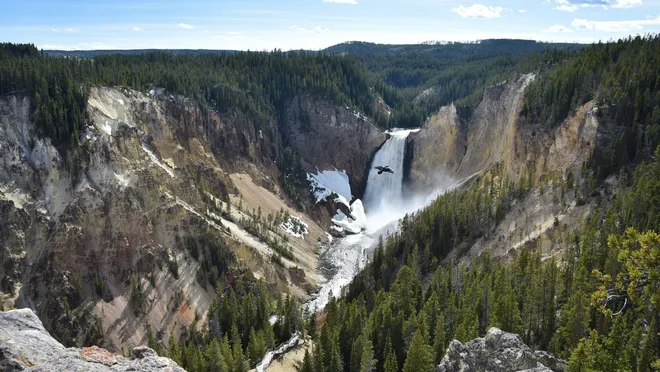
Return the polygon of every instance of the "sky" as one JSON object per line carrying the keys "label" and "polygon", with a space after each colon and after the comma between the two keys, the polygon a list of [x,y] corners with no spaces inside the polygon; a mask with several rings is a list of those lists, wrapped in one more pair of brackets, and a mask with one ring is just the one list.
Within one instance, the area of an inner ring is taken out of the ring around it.
{"label": "sky", "polygon": [[238,50],[309,49],[316,50],[347,41],[364,41],[394,44],[411,44],[432,41],[470,41],[492,38],[518,38],[548,41],[590,42],[611,40],[632,35],[660,32],[660,0],[479,0],[469,1],[435,0],[200,0],[0,0],[0,41],[32,43],[43,49],[85,50],[90,49],[227,49]]}

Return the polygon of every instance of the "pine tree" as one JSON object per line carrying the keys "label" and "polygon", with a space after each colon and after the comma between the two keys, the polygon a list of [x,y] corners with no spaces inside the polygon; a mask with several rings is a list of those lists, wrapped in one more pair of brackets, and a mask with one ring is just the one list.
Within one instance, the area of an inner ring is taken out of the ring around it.
{"label": "pine tree", "polygon": [[444,316],[442,312],[438,316],[435,332],[435,340],[433,346],[435,353],[435,363],[439,364],[443,357],[447,347],[447,339],[445,331]]}
{"label": "pine tree", "polygon": [[181,365],[181,356],[177,341],[174,337],[173,333],[169,333],[168,344],[167,356],[178,364]]}
{"label": "pine tree", "polygon": [[642,345],[638,367],[638,372],[649,372],[658,370],[652,366],[660,361],[659,357],[660,343],[658,335],[658,329],[656,321],[656,317],[654,317],[649,325],[647,334]]}
{"label": "pine tree", "polygon": [[314,368],[311,355],[308,349],[306,349],[302,364],[300,370],[300,372],[314,372]]}
{"label": "pine tree", "polygon": [[414,336],[410,347],[407,354],[403,370],[403,372],[432,372],[434,367],[433,360],[433,355],[428,345],[424,341],[423,336],[421,331],[417,331]]}
{"label": "pine tree", "polygon": [[398,362],[396,356],[396,354],[390,349],[386,356],[385,363],[383,369],[384,372],[397,372],[399,371],[399,367]]}
{"label": "pine tree", "polygon": [[206,361],[206,366],[209,372],[228,372],[229,368],[226,362],[223,354],[221,348],[220,343],[217,339],[213,339],[206,349],[205,353]]}
{"label": "pine tree", "polygon": [[162,353],[162,349],[160,345],[156,340],[152,331],[151,326],[147,325],[146,330],[147,328],[147,331],[148,347],[154,350],[159,355],[163,354]]}
{"label": "pine tree", "polygon": [[232,372],[248,372],[249,368],[248,362],[245,360],[241,346],[239,342],[233,344],[232,349],[233,363]]}

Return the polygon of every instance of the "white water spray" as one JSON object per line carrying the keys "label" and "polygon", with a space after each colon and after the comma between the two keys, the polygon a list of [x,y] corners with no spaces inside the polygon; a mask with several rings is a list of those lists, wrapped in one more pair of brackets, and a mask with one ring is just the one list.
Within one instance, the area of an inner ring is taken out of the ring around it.
{"label": "white water spray", "polygon": [[[398,220],[406,214],[415,212],[430,204],[445,188],[440,188],[427,195],[414,196],[408,199],[403,199],[403,180],[406,140],[409,134],[419,130],[395,130],[387,133],[391,136],[376,154],[372,163],[367,182],[364,198],[364,205],[359,199],[353,202],[351,209],[354,219],[344,216],[333,220],[338,227],[351,234],[341,239],[334,240],[322,254],[321,260],[333,266],[334,272],[327,282],[322,285],[318,295],[303,306],[309,310],[319,311],[326,306],[330,298],[340,296],[342,289],[367,265],[367,251],[375,245],[379,236],[392,232],[396,229]],[[265,371],[274,356],[271,351],[258,366],[258,371]],[[279,349],[278,353],[283,353],[293,346],[297,335]],[[374,166],[390,166],[394,173],[378,173]]]}
{"label": "white water spray", "polygon": [[[310,310],[320,310],[325,306],[331,296],[338,297],[341,293],[342,288],[346,286],[367,263],[367,251],[377,242],[378,236],[387,233],[387,227],[392,225],[396,226],[396,222],[407,213],[423,208],[423,203],[413,203],[403,200],[403,180],[406,140],[409,134],[416,130],[401,130],[389,132],[390,137],[375,155],[368,177],[364,200],[364,209],[362,201],[358,199],[350,206],[354,219],[334,220],[335,224],[352,234],[337,240],[324,252],[321,258],[324,262],[330,263],[335,270],[331,278],[323,284],[316,298],[305,305]],[[380,175],[374,167],[379,165],[390,167],[394,173],[384,172]]]}
{"label": "white water spray", "polygon": [[[372,163],[372,168],[369,174],[364,197],[364,206],[368,212],[379,210],[383,205],[401,204],[403,184],[404,162],[407,136],[410,132],[393,132],[391,136],[376,154]],[[380,175],[374,166],[388,166],[392,169],[393,173],[384,172]]]}

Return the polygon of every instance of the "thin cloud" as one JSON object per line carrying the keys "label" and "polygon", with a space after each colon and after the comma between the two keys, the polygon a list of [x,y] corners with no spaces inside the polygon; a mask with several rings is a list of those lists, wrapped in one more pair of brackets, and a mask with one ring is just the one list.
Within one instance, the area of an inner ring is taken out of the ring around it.
{"label": "thin cloud", "polygon": [[518,12],[521,13],[525,13],[528,11],[524,9],[519,9]]}
{"label": "thin cloud", "polygon": [[618,0],[614,3],[616,4],[611,5],[612,8],[629,8],[638,7],[642,5],[642,0]]}
{"label": "thin cloud", "polygon": [[652,18],[644,20],[605,21],[592,21],[585,19],[576,18],[572,21],[571,26],[576,29],[585,30],[607,32],[628,32],[634,30],[641,30],[646,26],[656,26],[660,25],[660,17],[656,18]]}
{"label": "thin cloud", "polygon": [[542,30],[542,32],[549,33],[564,33],[573,32],[571,29],[561,25],[554,25],[546,29]]}
{"label": "thin cloud", "polygon": [[359,1],[355,0],[323,0],[324,3],[328,3],[343,4],[348,4],[357,5]]}
{"label": "thin cloud", "polygon": [[191,25],[183,23],[179,23],[178,26],[179,27],[183,29],[194,29],[195,27]]}
{"label": "thin cloud", "polygon": [[142,31],[142,30],[141,28],[136,26],[137,27],[133,27],[132,30],[135,31]]}
{"label": "thin cloud", "polygon": [[[584,8],[597,7],[601,7],[606,10],[610,8],[630,8],[642,6],[642,0],[555,0],[556,7],[553,9],[568,12],[574,12]],[[548,4],[550,1],[546,1]]]}
{"label": "thin cloud", "polygon": [[52,31],[55,32],[74,32],[75,30],[71,28],[52,28]]}
{"label": "thin cloud", "polygon": [[491,19],[500,17],[501,13],[506,11],[510,11],[510,9],[505,8],[498,6],[487,6],[480,4],[473,4],[472,6],[468,7],[461,5],[450,10],[464,18],[481,19]]}
{"label": "thin cloud", "polygon": [[317,26],[311,29],[302,28],[295,25],[293,25],[289,27],[289,29],[300,32],[311,34],[317,34],[326,33],[330,32],[330,30],[326,28],[324,28]]}

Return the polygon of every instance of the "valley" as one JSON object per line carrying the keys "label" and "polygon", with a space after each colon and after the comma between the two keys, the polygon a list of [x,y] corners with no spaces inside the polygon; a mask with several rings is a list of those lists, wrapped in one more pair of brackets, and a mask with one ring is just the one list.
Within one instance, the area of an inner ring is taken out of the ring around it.
{"label": "valley", "polygon": [[39,333],[39,340],[67,363],[88,363],[81,355],[94,345],[110,350],[115,369],[144,361],[195,371],[454,371],[469,360],[483,369],[506,370],[504,364],[555,371],[618,370],[654,370],[659,359],[657,285],[659,147],[658,36],[649,36],[590,46],[499,40],[462,44],[404,46],[346,43],[321,52],[146,52],[40,53],[33,45],[1,44],[0,63],[0,308],[7,333],[0,329],[0,368],[27,369],[49,363],[46,355],[20,357],[27,349],[6,339],[27,337],[21,324]]}

